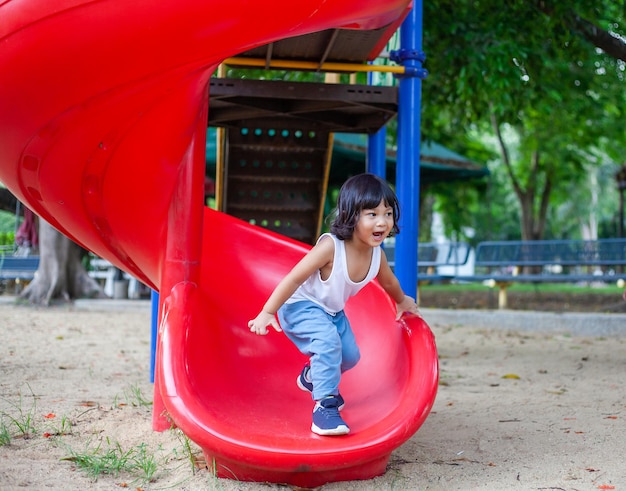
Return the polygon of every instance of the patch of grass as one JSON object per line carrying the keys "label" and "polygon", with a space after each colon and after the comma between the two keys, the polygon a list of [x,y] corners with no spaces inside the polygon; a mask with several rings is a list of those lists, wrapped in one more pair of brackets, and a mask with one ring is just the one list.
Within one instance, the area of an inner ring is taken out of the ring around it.
{"label": "patch of grass", "polygon": [[[86,443],[82,449],[77,450],[63,443],[66,449],[66,456],[60,460],[73,462],[76,466],[95,482],[106,476],[110,476],[116,479],[125,479],[140,486],[156,482],[163,476],[179,468],[191,466],[191,473],[179,482],[169,487],[161,489],[177,489],[201,468],[205,467],[203,457],[197,455],[197,451],[188,437],[178,429],[173,428],[174,433],[182,445],[167,451],[160,444],[156,450],[151,450],[147,444],[143,443],[130,448],[124,448],[120,442],[109,437],[101,437],[97,443],[90,441]],[[222,489],[217,476],[209,476],[208,489],[213,490]]]}
{"label": "patch of grass", "polygon": [[221,484],[217,475],[217,468],[215,460],[213,458],[212,465],[208,467],[208,484],[211,490],[219,490],[223,489]]}
{"label": "patch of grass", "polygon": [[[178,429],[175,428],[170,431],[174,431],[177,438],[181,443],[182,447],[182,453],[184,458],[189,461],[190,466],[193,474],[195,474],[198,466],[197,465],[198,460],[192,448],[191,440],[188,436]],[[173,453],[177,454],[176,448]]]}
{"label": "patch of grass", "polygon": [[0,418],[0,446],[3,446],[10,445],[11,441],[11,434],[9,429],[5,423],[4,418]]}
{"label": "patch of grass", "polygon": [[[603,286],[595,286],[581,285],[573,283],[513,283],[508,289],[509,292],[525,292],[538,293],[542,292],[551,293],[577,294],[586,295],[591,293],[612,295],[621,294],[624,290],[613,284],[607,284]],[[468,291],[487,291],[492,288],[481,283],[448,283],[446,284],[432,284],[422,285],[420,288],[422,292],[435,292],[460,293]]]}
{"label": "patch of grass", "polygon": [[3,410],[0,411],[0,442],[4,445],[10,444],[11,438],[18,436],[27,439],[36,433],[35,421],[36,405],[36,398],[30,386],[28,386],[32,400],[30,407],[25,408],[23,395],[21,391],[18,392],[18,401],[14,402],[3,399],[9,408],[9,411]]}
{"label": "patch of grass", "polygon": [[103,442],[98,443],[95,448],[89,448],[89,444],[81,453],[68,447],[69,456],[62,459],[74,463],[91,478],[95,481],[102,475],[108,474],[117,477],[124,472],[143,482],[150,482],[155,479],[158,469],[159,463],[155,454],[150,452],[146,444],[141,444],[127,450],[124,450],[119,442],[111,442],[107,436],[104,446]]}
{"label": "patch of grass", "polygon": [[73,425],[70,419],[66,416],[62,416],[62,417],[58,419],[52,420],[48,423],[44,429],[45,431],[44,436],[48,437],[53,436],[62,436],[72,434]]}
{"label": "patch of grass", "polygon": [[147,445],[143,443],[136,447],[135,448],[135,452],[132,458],[133,468],[138,473],[142,479],[148,482],[153,480],[158,470],[158,464],[156,456],[148,450]]}
{"label": "patch of grass", "polygon": [[[121,397],[117,396],[116,397],[114,402],[114,406],[129,405],[135,407],[151,407],[153,403],[147,398],[143,394],[141,388],[137,385],[131,385],[125,388]],[[123,400],[125,402],[119,402]]]}
{"label": "patch of grass", "polygon": [[[207,491],[218,491],[223,489],[220,479],[217,474],[217,464],[214,458],[210,462],[206,462],[205,457],[197,446],[194,450],[193,443],[188,436],[178,429],[175,428],[171,431],[175,431],[177,437],[181,443],[183,456],[188,460],[193,474],[194,474],[200,469],[206,469],[207,473]],[[174,453],[178,458],[178,450],[174,448]],[[236,475],[232,472],[232,478],[236,480]]]}

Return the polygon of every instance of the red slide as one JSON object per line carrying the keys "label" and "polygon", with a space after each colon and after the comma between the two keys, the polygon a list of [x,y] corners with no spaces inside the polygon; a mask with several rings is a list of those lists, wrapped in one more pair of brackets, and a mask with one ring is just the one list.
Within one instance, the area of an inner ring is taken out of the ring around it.
{"label": "red slide", "polygon": [[[362,362],[341,381],[351,433],[344,437],[319,437],[310,432],[311,396],[298,390],[294,382],[305,360],[282,334],[250,335],[247,326],[277,282],[306,251],[306,247],[203,206],[205,147],[209,77],[222,60],[253,47],[284,38],[335,27],[374,29],[401,19],[410,7],[410,0],[269,0],[257,3],[246,0],[105,0],[0,0],[0,180],[26,205],[72,239],[159,291],[161,299],[154,406],[164,408],[175,424],[202,448],[219,475],[236,479],[281,482],[308,487],[339,480],[366,479],[383,473],[391,452],[415,433],[427,416],[435,399],[438,375],[437,353],[431,331],[421,319],[408,316],[395,323],[392,303],[376,283],[368,286],[346,307],[361,348]],[[155,409],[155,428],[162,423]]]}

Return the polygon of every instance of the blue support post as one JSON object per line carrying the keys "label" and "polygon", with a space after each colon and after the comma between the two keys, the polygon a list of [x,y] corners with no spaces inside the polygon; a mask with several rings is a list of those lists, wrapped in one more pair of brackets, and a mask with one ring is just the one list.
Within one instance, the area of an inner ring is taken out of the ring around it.
{"label": "blue support post", "polygon": [[151,333],[150,356],[150,382],[154,383],[156,352],[156,347],[158,332],[158,320],[159,298],[159,294],[155,290],[151,290]]}
{"label": "blue support post", "polygon": [[379,131],[372,135],[368,136],[366,163],[367,172],[374,174],[386,180],[386,127],[383,126]]}
{"label": "blue support post", "polygon": [[[372,135],[368,135],[368,139],[366,159],[366,168],[367,172],[374,174],[386,180],[386,126],[383,126],[379,131]],[[380,85],[380,79],[376,78],[378,74],[374,72],[368,72],[367,79],[369,85]]]}
{"label": "blue support post", "polygon": [[400,36],[400,50],[391,52],[391,59],[405,66],[405,73],[401,76],[399,84],[398,133],[397,167],[396,172],[396,190],[401,207],[400,232],[396,239],[395,252],[395,272],[405,293],[415,298],[417,297],[417,258],[419,229],[420,151],[420,139],[421,79],[426,77],[427,73],[421,66],[426,57],[422,51],[422,0],[417,0],[401,27]]}

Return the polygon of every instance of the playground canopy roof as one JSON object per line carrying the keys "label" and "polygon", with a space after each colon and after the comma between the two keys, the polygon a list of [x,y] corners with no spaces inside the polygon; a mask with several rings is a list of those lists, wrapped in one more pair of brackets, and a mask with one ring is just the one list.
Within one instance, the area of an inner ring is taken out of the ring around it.
{"label": "playground canopy roof", "polygon": [[[373,61],[383,50],[389,40],[400,26],[403,16],[387,25],[377,29],[330,29],[299,36],[287,38],[252,49],[239,54],[236,58],[255,58],[263,61],[268,68],[276,60],[297,60],[317,63],[320,67],[323,63],[361,63],[367,61]],[[234,61],[230,66],[238,66]]]}
{"label": "playground canopy roof", "polygon": [[[481,178],[489,175],[488,169],[473,162],[439,144],[432,142],[424,142],[421,147],[420,171],[420,181],[424,183]],[[336,133],[334,137],[330,181],[334,184],[341,184],[347,177],[364,171],[367,151],[367,136],[362,134]],[[207,134],[206,153],[207,165],[210,169],[214,169],[216,164],[216,128],[210,127]],[[395,178],[395,170],[396,158],[395,151],[388,151],[386,160],[387,166],[387,179],[393,182]]]}
{"label": "playground canopy roof", "polygon": [[[489,171],[487,167],[479,165],[443,146],[432,141],[422,143],[420,150],[420,182],[425,183],[482,178],[489,175]],[[359,134],[336,133],[334,138],[333,153],[333,164],[331,168],[331,175],[340,165],[342,174],[354,167],[353,173],[362,172],[365,162],[365,157],[367,150],[367,135]],[[387,150],[386,157],[387,179],[395,182],[396,156],[396,150]]]}

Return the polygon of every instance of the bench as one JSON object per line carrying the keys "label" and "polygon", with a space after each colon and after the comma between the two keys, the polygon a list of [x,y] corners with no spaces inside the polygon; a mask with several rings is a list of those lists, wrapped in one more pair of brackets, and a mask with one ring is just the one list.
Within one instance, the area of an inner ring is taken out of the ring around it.
{"label": "bench", "polygon": [[529,241],[488,241],[477,244],[475,256],[475,274],[468,276],[456,276],[455,281],[481,281],[491,286],[499,286],[498,306],[502,309],[507,307],[507,288],[514,283],[599,282],[609,283],[621,279],[626,279],[624,268],[626,264],[626,239],[600,239],[596,240],[551,240]]}
{"label": "bench", "polygon": [[19,284],[23,281],[31,281],[34,277],[39,265],[39,256],[10,256],[4,255],[0,257],[0,278],[3,282],[11,280],[16,281],[16,289],[19,288]]}
{"label": "bench", "polygon": [[[88,272],[89,276],[99,281],[103,286],[104,293],[108,296],[114,298],[127,298],[136,299],[141,296],[141,286],[137,279],[127,273],[121,271],[108,261],[90,253],[89,262],[90,266]],[[119,290],[116,291],[116,284],[121,281],[118,286]]]}
{"label": "bench", "polygon": [[[19,293],[20,283],[32,280],[39,266],[40,256],[22,256],[0,255],[0,280],[5,288],[4,282],[12,280],[16,282],[16,293]],[[93,255],[90,259],[91,270],[88,271],[89,276],[97,280],[101,280],[104,284],[105,293],[111,297],[114,297],[114,286],[119,272],[110,262]],[[123,272],[122,279],[129,281],[128,296],[131,298],[139,298],[139,284],[135,278]]]}
{"label": "bench", "polygon": [[[437,267],[448,266],[461,266],[467,263],[470,251],[469,245],[464,242],[444,242],[442,243],[430,242],[428,243],[418,243],[418,276],[420,279],[429,279],[431,280],[452,278],[455,275],[439,275],[436,270]],[[395,242],[390,242],[384,244],[384,249],[389,265],[393,270],[395,267]]]}
{"label": "bench", "polygon": [[[418,257],[417,300],[419,305],[420,289],[420,285],[436,282],[451,281],[457,273],[443,274],[437,270],[441,267],[458,267],[463,266],[467,263],[471,249],[468,243],[462,242],[430,242],[426,243],[418,243]],[[389,264],[392,269],[395,269],[395,243],[393,239],[385,242],[384,249]]]}

